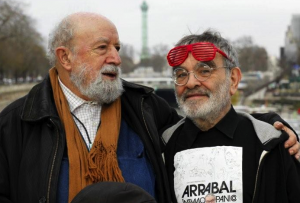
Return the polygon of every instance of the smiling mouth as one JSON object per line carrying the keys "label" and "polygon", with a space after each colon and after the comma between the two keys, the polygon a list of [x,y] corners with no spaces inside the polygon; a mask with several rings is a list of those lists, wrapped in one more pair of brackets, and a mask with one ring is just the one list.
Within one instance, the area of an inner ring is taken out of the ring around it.
{"label": "smiling mouth", "polygon": [[197,99],[205,97],[207,97],[208,99],[209,95],[205,94],[190,94],[185,96],[185,100],[192,99]]}

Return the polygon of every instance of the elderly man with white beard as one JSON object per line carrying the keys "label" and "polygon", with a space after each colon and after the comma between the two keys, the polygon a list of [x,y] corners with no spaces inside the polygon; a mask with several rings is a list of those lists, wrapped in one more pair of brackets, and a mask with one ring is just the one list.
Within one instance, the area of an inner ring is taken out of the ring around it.
{"label": "elderly man with white beard", "polygon": [[170,50],[167,57],[169,64],[173,69],[173,76],[177,101],[186,118],[164,132],[163,137],[167,143],[164,152],[168,174],[172,190],[172,202],[205,202],[205,196],[212,192],[216,197],[216,202],[257,203],[295,203],[300,201],[300,162],[294,157],[289,155],[288,151],[284,148],[284,142],[288,137],[285,132],[277,131],[270,125],[257,120],[249,114],[235,112],[231,102],[231,97],[237,90],[241,77],[241,73],[236,52],[229,42],[218,33],[209,30],[199,35],[189,35],[181,39],[174,48]]}
{"label": "elderly man with white beard", "polygon": [[118,52],[121,45],[116,27],[110,20],[100,14],[79,12],[72,14],[64,18],[52,32],[49,41],[49,56],[50,62],[53,67],[43,82],[32,88],[28,95],[14,102],[3,110],[0,115],[0,202],[34,202],[63,203],[70,202],[83,188],[94,183],[103,182],[128,182],[136,185],[160,202],[170,202],[170,191],[164,164],[161,156],[159,131],[166,126],[177,122],[181,118],[163,99],[155,95],[152,88],[137,85],[121,80],[120,57]]}
{"label": "elderly man with white beard", "polygon": [[[160,203],[170,203],[171,199],[169,184],[161,153],[161,143],[160,134],[167,126],[175,124],[180,118],[174,109],[170,108],[166,101],[154,94],[153,89],[130,83],[125,81],[120,78],[121,71],[120,66],[121,60],[118,52],[121,46],[118,33],[114,24],[103,16],[93,13],[74,13],[63,19],[52,33],[49,42],[49,58],[52,66],[47,77],[41,83],[34,86],[26,96],[17,100],[4,109],[0,115],[0,203],[7,203],[32,202],[63,203],[70,202],[82,189],[95,183],[108,182],[128,182],[136,185],[156,199]],[[295,141],[295,134],[289,142],[289,146],[295,145],[290,150],[298,151],[299,147]],[[265,121],[273,123],[272,119],[265,117]]]}

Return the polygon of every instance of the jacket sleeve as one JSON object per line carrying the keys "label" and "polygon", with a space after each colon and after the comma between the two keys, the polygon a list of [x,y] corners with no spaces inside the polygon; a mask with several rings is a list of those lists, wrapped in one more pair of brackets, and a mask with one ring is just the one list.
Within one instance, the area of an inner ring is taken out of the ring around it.
{"label": "jacket sleeve", "polygon": [[8,199],[10,195],[10,187],[8,179],[8,174],[7,169],[8,171],[7,163],[4,156],[3,151],[1,146],[0,145],[1,150],[0,148],[0,202],[3,203],[11,203],[13,202]]}
{"label": "jacket sleeve", "polygon": [[257,178],[255,194],[253,202],[258,203],[264,203],[268,202],[277,203],[287,202],[292,203],[298,203],[300,198],[300,163],[284,149],[283,143],[279,143],[276,147],[271,150],[262,160],[259,167]]}
{"label": "jacket sleeve", "polygon": [[291,126],[277,114],[273,112],[269,112],[271,113],[257,113],[251,114],[253,117],[257,119],[268,123],[272,125],[277,121],[281,122],[295,133],[297,139],[299,142],[299,136]]}
{"label": "jacket sleeve", "polygon": [[12,203],[11,199],[10,201],[11,191],[11,187],[9,179],[10,175],[9,174],[8,160],[6,154],[5,148],[10,147],[12,147],[6,144],[4,137],[4,131],[2,127],[2,122],[3,117],[0,117],[0,202],[3,203]]}
{"label": "jacket sleeve", "polygon": [[286,187],[286,191],[288,196],[288,202],[299,202],[300,198],[300,162],[294,157],[289,155],[289,153],[285,150],[283,146],[282,145],[280,149],[281,151],[281,156],[282,156],[281,160],[283,161],[283,165],[285,168],[284,172],[285,171],[286,172],[285,176],[286,184],[285,182]]}
{"label": "jacket sleeve", "polygon": [[164,131],[168,128],[176,124],[182,117],[182,116],[178,114],[176,110],[169,105],[164,99],[154,94],[151,97],[151,102],[153,106],[154,115],[157,129],[157,131],[160,137],[159,140],[160,144],[159,142],[162,152],[164,149],[165,145],[161,137]]}
{"label": "jacket sleeve", "polygon": [[153,97],[152,96],[155,112],[155,120],[157,121],[157,125],[158,131],[160,134],[161,135],[164,131],[164,130],[173,125],[177,123],[177,122],[183,117],[179,115],[176,110],[169,105],[164,99],[154,94]]}
{"label": "jacket sleeve", "polygon": [[300,162],[293,157],[289,156],[286,151],[286,157],[287,159],[291,159],[287,165],[287,184],[289,195],[289,202],[299,202],[300,198]]}

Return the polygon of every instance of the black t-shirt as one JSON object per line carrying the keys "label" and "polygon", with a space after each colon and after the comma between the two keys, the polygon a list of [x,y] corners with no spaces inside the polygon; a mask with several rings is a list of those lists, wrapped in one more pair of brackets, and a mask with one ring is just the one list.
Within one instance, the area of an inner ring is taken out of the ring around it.
{"label": "black t-shirt", "polygon": [[243,175],[243,202],[251,202],[253,197],[256,173],[257,171],[259,160],[262,151],[262,145],[255,132],[251,121],[245,117],[237,114],[233,108],[232,108],[221,121],[211,129],[205,132],[200,130],[191,120],[187,118],[184,124],[177,129],[168,143],[165,150],[166,165],[170,182],[171,182],[172,194],[173,201],[175,202],[174,181],[174,157],[176,153],[185,150],[195,148],[219,146],[231,146],[242,147],[243,154],[242,157],[243,161],[242,165]]}

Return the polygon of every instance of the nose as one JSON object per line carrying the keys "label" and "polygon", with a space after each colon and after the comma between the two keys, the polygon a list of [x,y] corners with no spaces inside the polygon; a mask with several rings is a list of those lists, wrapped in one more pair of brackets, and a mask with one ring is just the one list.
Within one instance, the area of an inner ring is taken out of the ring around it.
{"label": "nose", "polygon": [[189,77],[186,85],[185,86],[190,89],[192,89],[197,86],[201,86],[201,82],[195,77],[194,72],[189,72],[188,78]]}
{"label": "nose", "polygon": [[121,60],[118,50],[115,47],[111,48],[111,49],[108,56],[106,60],[106,63],[111,64],[118,66],[121,64]]}

